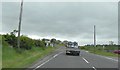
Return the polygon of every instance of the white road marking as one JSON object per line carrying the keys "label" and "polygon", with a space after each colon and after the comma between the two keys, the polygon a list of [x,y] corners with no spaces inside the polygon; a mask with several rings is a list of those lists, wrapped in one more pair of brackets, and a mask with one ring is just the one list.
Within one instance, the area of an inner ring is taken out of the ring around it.
{"label": "white road marking", "polygon": [[60,54],[57,54],[53,56],[54,58]]}
{"label": "white road marking", "polygon": [[88,52],[90,51],[86,51],[84,52]]}
{"label": "white road marking", "polygon": [[[113,58],[108,57],[100,55],[98,55],[96,54],[95,56],[101,57],[111,60],[118,62],[119,61]],[[86,50],[85,52],[87,52]]]}
{"label": "white road marking", "polygon": [[97,69],[95,67],[91,67],[95,70]]}
{"label": "white road marking", "polygon": [[[82,57],[85,62],[88,63],[90,63],[83,57]],[[96,68],[92,66],[93,69],[96,70],[98,70]]]}
{"label": "white road marking", "polygon": [[118,60],[112,58],[106,57],[105,58],[116,61],[118,62]]}
{"label": "white road marking", "polygon": [[118,60],[108,57],[97,55],[97,56],[105,58],[111,60],[119,62],[118,61]]}
{"label": "white road marking", "polygon": [[38,66],[34,69],[32,70],[37,70],[35,69],[39,68],[51,60],[61,54],[63,52],[59,52],[61,53],[56,54],[48,60],[44,62]]}
{"label": "white road marking", "polygon": [[88,63],[89,63],[86,59],[82,57],[85,62]]}

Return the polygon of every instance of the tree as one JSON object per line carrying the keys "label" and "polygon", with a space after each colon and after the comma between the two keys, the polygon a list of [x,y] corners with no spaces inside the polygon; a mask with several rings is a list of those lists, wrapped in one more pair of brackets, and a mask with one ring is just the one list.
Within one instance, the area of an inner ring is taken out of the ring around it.
{"label": "tree", "polygon": [[40,47],[44,49],[45,47],[45,42],[43,41],[38,40],[34,40],[34,43],[36,47]]}
{"label": "tree", "polygon": [[70,40],[68,43],[68,47],[71,47],[73,44]]}
{"label": "tree", "polygon": [[23,36],[23,34],[20,38],[21,41],[20,42],[21,46],[20,44],[20,48],[28,50],[31,49],[34,44],[33,43],[32,39],[31,39],[26,36]]}
{"label": "tree", "polygon": [[115,43],[113,41],[109,41],[109,45],[113,45]]}
{"label": "tree", "polygon": [[54,39],[50,39],[52,40],[50,41],[53,45],[54,47],[56,43],[56,39],[52,38]]}
{"label": "tree", "polygon": [[17,37],[15,35],[17,32],[17,30],[12,30],[14,31],[10,32],[10,34],[3,35],[5,38],[6,43],[7,42],[12,46],[16,48],[17,46]]}
{"label": "tree", "polygon": [[73,42],[74,46],[78,46],[78,43],[77,42]]}
{"label": "tree", "polygon": [[65,46],[66,48],[68,45],[68,41],[66,40],[64,40],[63,43]]}
{"label": "tree", "polygon": [[56,40],[56,44],[60,44],[62,42],[60,40]]}

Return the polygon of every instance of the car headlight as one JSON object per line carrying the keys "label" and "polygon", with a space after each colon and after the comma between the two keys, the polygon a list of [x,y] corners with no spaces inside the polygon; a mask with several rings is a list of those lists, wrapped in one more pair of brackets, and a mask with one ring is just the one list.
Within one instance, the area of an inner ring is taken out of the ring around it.
{"label": "car headlight", "polygon": [[70,51],[66,50],[66,53],[70,53]]}

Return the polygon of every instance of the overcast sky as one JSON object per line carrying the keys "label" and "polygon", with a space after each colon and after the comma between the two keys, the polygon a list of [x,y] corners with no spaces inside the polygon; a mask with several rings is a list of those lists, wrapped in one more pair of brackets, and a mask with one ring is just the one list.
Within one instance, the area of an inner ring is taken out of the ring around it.
{"label": "overcast sky", "polygon": [[[93,44],[93,26],[96,25],[97,44],[107,44],[110,42],[108,41],[113,41],[116,43],[117,43],[118,35],[118,7],[117,2],[25,2],[24,4],[23,13],[22,24],[21,33],[30,37],[35,38],[54,38],[64,40],[78,41],[80,45],[89,44]],[[18,29],[18,23],[20,8],[20,3],[18,2],[5,2],[3,3],[2,4],[2,32],[0,32],[1,33],[6,33],[10,32],[15,29]]]}

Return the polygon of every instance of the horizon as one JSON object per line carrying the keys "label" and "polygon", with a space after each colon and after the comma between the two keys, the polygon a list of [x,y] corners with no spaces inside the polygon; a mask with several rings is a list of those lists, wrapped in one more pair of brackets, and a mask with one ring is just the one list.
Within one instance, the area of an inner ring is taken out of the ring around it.
{"label": "horizon", "polygon": [[[64,41],[70,41],[75,42],[73,40],[65,39],[52,37],[42,37],[35,35],[28,35],[20,34],[28,37],[29,37],[29,38],[38,40],[41,39],[39,40],[46,39],[50,39],[48,40],[55,38],[53,39],[59,40],[63,42]],[[94,45],[94,43],[92,43],[80,44],[80,42],[79,41],[75,41],[78,42],[79,47],[80,46],[90,45]],[[104,43],[100,44],[96,42],[96,45],[109,45],[109,41],[106,43]],[[9,34],[11,33],[2,33],[0,32],[1,35]],[[118,45],[118,44],[113,41],[114,43],[112,44]],[[17,33],[16,36],[17,38]]]}

